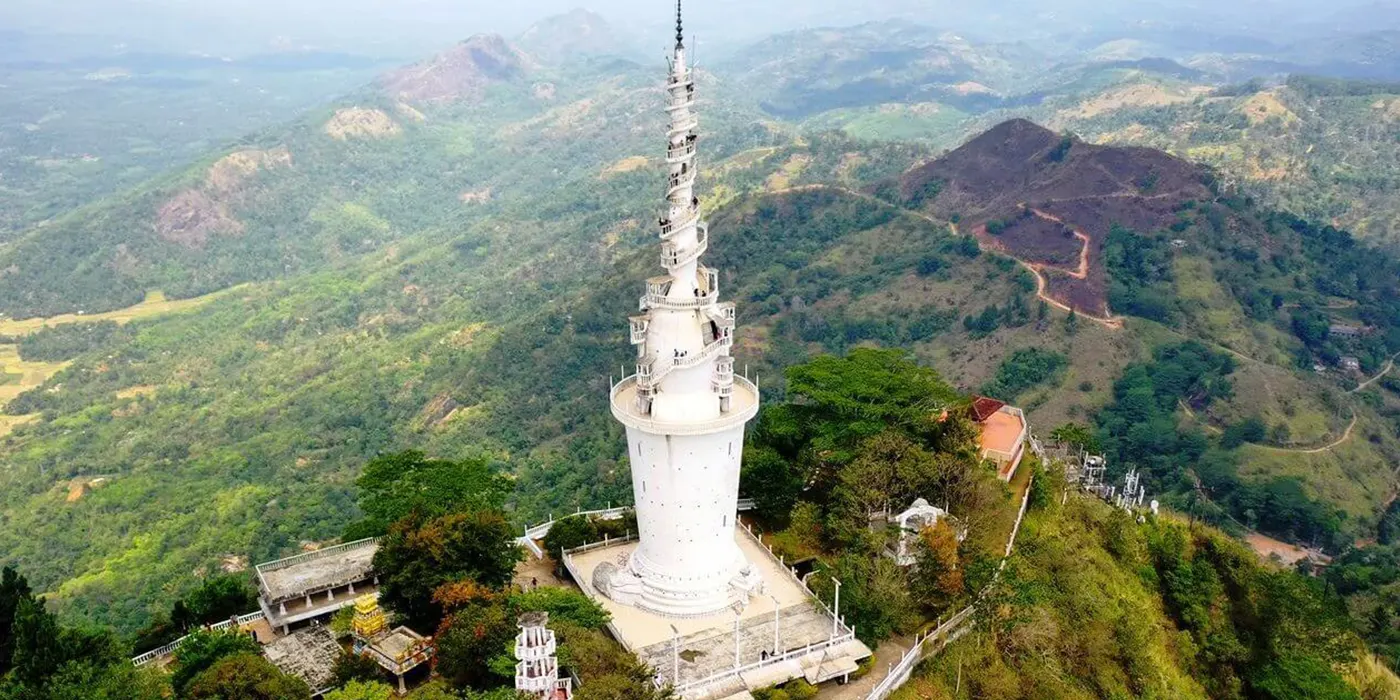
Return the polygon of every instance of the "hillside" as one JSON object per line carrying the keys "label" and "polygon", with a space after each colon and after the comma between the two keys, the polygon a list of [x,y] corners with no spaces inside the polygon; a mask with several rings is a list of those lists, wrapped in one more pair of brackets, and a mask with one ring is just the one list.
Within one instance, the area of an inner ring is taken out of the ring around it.
{"label": "hillside", "polygon": [[1297,77],[1278,87],[1251,85],[1222,89],[1202,99],[1168,105],[1125,105],[1121,108],[1092,115],[1064,114],[1052,122],[1095,142],[1141,145],[1164,149],[1189,159],[1213,165],[1224,176],[1247,187],[1265,201],[1311,219],[1334,223],[1370,240],[1393,244],[1400,241],[1400,218],[1396,216],[1400,174],[1394,164],[1400,161],[1400,83],[1335,81]]}
{"label": "hillside", "polygon": [[390,98],[414,104],[480,100],[490,86],[511,81],[523,76],[526,68],[522,55],[502,37],[495,35],[478,35],[464,41],[450,49],[422,62],[392,71],[380,79],[381,87]]}
{"label": "hillside", "polygon": [[541,61],[551,64],[593,56],[625,56],[633,53],[626,38],[598,14],[585,9],[579,8],[564,14],[547,18],[530,26],[527,30],[517,37],[513,43],[526,53]]}
{"label": "hillside", "polygon": [[976,628],[917,669],[914,678],[893,698],[1052,698],[1153,697],[1187,698],[1282,697],[1382,700],[1400,694],[1400,679],[1365,654],[1357,655],[1344,615],[1314,582],[1259,566],[1252,554],[1218,531],[1169,518],[1154,518],[1142,524],[1092,498],[1072,493],[1063,507],[1058,499],[1027,517],[1000,594]]}
{"label": "hillside", "polygon": [[[276,279],[335,266],[431,228],[462,225],[508,206],[489,195],[509,197],[523,179],[546,187],[588,169],[591,177],[607,162],[636,153],[647,139],[635,127],[661,118],[644,110],[652,85],[639,70],[618,72],[573,64],[563,69],[528,68],[517,51],[497,37],[476,37],[426,62],[389,73],[379,82],[287,126],[267,130],[184,171],[167,175],[62,217],[0,249],[0,313],[19,318],[77,311],[106,312],[139,302],[153,288],[178,298],[202,295],[245,281]],[[617,134],[611,142],[589,137],[601,133]],[[488,90],[493,97],[489,106],[478,102]]]}
{"label": "hillside", "polygon": [[1057,305],[1106,319],[1114,315],[1109,309],[1107,272],[1102,255],[1113,226],[1144,232],[1162,230],[1174,224],[1184,204],[1211,197],[1194,166],[1148,149],[1103,148],[1064,140],[1060,135],[1023,120],[1012,120],[994,128],[947,155],[906,174],[899,184],[902,199],[920,203],[940,218],[957,221],[962,229],[978,237],[985,247],[1000,249],[1032,266],[1044,280],[1044,294]]}
{"label": "hillside", "polygon": [[[629,492],[615,427],[600,406],[606,377],[629,358],[619,326],[655,256],[640,220],[650,201],[654,167],[617,172],[623,151],[615,146],[554,186],[493,203],[493,213],[449,231],[431,229],[331,270],[214,299],[197,313],[134,323],[127,334],[65,341],[65,330],[45,331],[44,345],[69,348],[49,357],[74,364],[8,408],[35,417],[0,442],[6,461],[3,546],[72,615],[133,627],[142,624],[166,596],[232,554],[268,559],[309,541],[334,537],[352,516],[350,483],[365,460],[382,451],[414,446],[438,454],[488,454],[507,461],[516,478],[515,512],[522,522],[569,507],[624,500]],[[740,361],[761,379],[810,356],[871,343],[909,349],[968,391],[998,381],[1047,428],[1115,404],[1115,379],[1159,344],[1218,332],[1206,323],[1223,309],[1245,324],[1241,303],[1222,287],[1210,298],[1212,309],[1184,304],[1175,327],[1131,318],[1122,329],[1069,321],[1063,313],[1036,307],[1034,278],[1008,257],[986,253],[938,219],[863,194],[925,156],[919,149],[827,138],[738,154],[716,163],[708,202],[725,293],[741,301]],[[1296,421],[1296,440],[1322,439],[1345,426],[1326,381],[1294,373],[1284,350],[1274,350],[1280,364],[1242,364],[1234,370],[1235,396],[1193,405],[1211,425],[1230,426],[1262,410],[1271,421]],[[1350,512],[1339,536],[1365,535],[1388,488],[1391,439],[1377,428],[1386,420],[1362,407],[1368,439],[1349,442],[1347,459],[1292,466],[1314,497]],[[1034,345],[1067,361],[1057,374],[1021,376],[1013,351]],[[1278,475],[1266,460],[1243,460],[1239,484],[1266,484]],[[70,482],[101,474],[109,485],[65,504]],[[1213,285],[1207,240],[1233,241],[1203,229],[1197,263]],[[1158,488],[1176,489],[1180,472],[1162,471]],[[1045,139],[1030,125],[1007,125],[1007,130]],[[77,527],[102,514],[100,529]],[[1288,346],[1277,331],[1260,337]]]}
{"label": "hillside", "polygon": [[[1160,430],[1181,431],[1183,442],[1155,442],[1148,434],[1104,436],[1120,458],[1142,464],[1154,462],[1158,486],[1192,494],[1192,464],[1210,455],[1207,445],[1246,426],[1264,425],[1244,440],[1221,439],[1228,453],[1216,498],[1235,501],[1231,517],[1258,527],[1260,512],[1248,504],[1265,493],[1242,497],[1236,477],[1282,493],[1287,479],[1299,480],[1308,495],[1346,513],[1325,531],[1361,533],[1374,526],[1392,489],[1395,456],[1394,412],[1378,404],[1355,400],[1341,391],[1361,377],[1336,365],[1342,355],[1364,355],[1366,376],[1385,368],[1399,341],[1395,260],[1354,242],[1346,234],[1263,209],[1240,196],[1224,196],[1210,171],[1149,149],[1094,146],[1020,120],[998,126],[948,154],[869,191],[956,222],[985,248],[1005,252],[1038,277],[1042,298],[1126,335],[1142,349],[1193,339],[1232,363],[1225,373],[1229,388],[1215,395],[1180,386],[1161,392]],[[1126,376],[1098,406],[1113,409],[1131,398]],[[1358,318],[1371,325],[1355,338],[1329,330],[1350,327]],[[1151,376],[1163,358],[1137,364]],[[1133,407],[1138,423],[1153,414]],[[1100,428],[1114,432],[1100,411]],[[1085,364],[1071,355],[1070,368]],[[1358,424],[1366,440],[1354,439]]]}

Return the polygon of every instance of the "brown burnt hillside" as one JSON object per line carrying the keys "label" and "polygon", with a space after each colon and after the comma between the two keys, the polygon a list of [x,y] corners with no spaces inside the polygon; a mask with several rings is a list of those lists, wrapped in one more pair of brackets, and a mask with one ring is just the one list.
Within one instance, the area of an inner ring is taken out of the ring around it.
{"label": "brown burnt hillside", "polygon": [[906,202],[921,199],[917,194],[938,192],[921,205],[940,218],[960,217],[960,229],[978,237],[985,248],[996,249],[1021,261],[1041,277],[1044,297],[1061,305],[1104,319],[1112,316],[1106,297],[1107,278],[1102,259],[1102,246],[1114,224],[1139,232],[1156,232],[1171,225],[1184,202],[1212,197],[1201,168],[1161,152],[1144,148],[1099,146],[1078,141],[1064,141],[1059,134],[1022,119],[1004,122],[943,157],[908,172],[899,183]]}
{"label": "brown burnt hillside", "polygon": [[510,81],[524,74],[526,67],[521,54],[499,35],[477,35],[429,59],[394,71],[381,78],[380,83],[386,93],[395,99],[410,103],[450,102],[479,99],[487,87],[493,84]]}

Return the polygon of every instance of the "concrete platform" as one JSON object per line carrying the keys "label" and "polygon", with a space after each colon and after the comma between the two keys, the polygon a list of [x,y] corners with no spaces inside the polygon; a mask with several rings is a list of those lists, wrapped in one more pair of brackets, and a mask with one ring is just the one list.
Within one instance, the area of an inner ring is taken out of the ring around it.
{"label": "concrete platform", "polygon": [[[767,550],[745,532],[736,527],[734,539],[747,559],[761,571],[767,592],[751,598],[748,605],[737,613],[738,662],[736,666],[736,613],[729,611],[703,618],[669,618],[619,604],[597,594],[588,583],[598,565],[606,561],[624,563],[638,543],[629,542],[570,556],[576,578],[584,591],[612,614],[612,633],[654,671],[662,682],[677,686],[684,698],[713,699],[747,695],[749,691],[800,678],[827,680],[853,670],[857,660],[871,655],[870,650],[852,637],[843,625],[833,625],[833,617]],[[774,610],[778,610],[776,647]]]}

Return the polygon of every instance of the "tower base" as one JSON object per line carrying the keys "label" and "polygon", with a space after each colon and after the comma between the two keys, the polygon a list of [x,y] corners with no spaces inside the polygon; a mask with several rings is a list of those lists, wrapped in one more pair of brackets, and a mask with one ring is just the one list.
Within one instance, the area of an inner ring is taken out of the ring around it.
{"label": "tower base", "polygon": [[752,597],[766,592],[765,581],[758,568],[750,563],[736,547],[732,564],[726,568],[730,575],[717,574],[718,582],[700,586],[678,585],[655,573],[636,549],[620,556],[617,560],[600,562],[592,574],[592,587],[600,594],[621,605],[637,608],[664,617],[684,619],[709,616],[728,609],[743,611]]}

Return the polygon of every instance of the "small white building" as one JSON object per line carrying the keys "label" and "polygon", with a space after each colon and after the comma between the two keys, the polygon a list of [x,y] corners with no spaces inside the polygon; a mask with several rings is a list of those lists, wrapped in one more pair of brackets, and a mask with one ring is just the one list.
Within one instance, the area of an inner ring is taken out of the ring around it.
{"label": "small white building", "polygon": [[[893,558],[901,566],[910,566],[916,563],[916,543],[924,530],[934,526],[941,519],[949,516],[944,509],[931,505],[926,499],[920,498],[915,500],[908,509],[890,518],[889,522],[897,525],[899,529],[898,538],[893,549],[887,550],[887,554]],[[965,537],[965,532],[959,531],[958,536],[959,542]]]}

